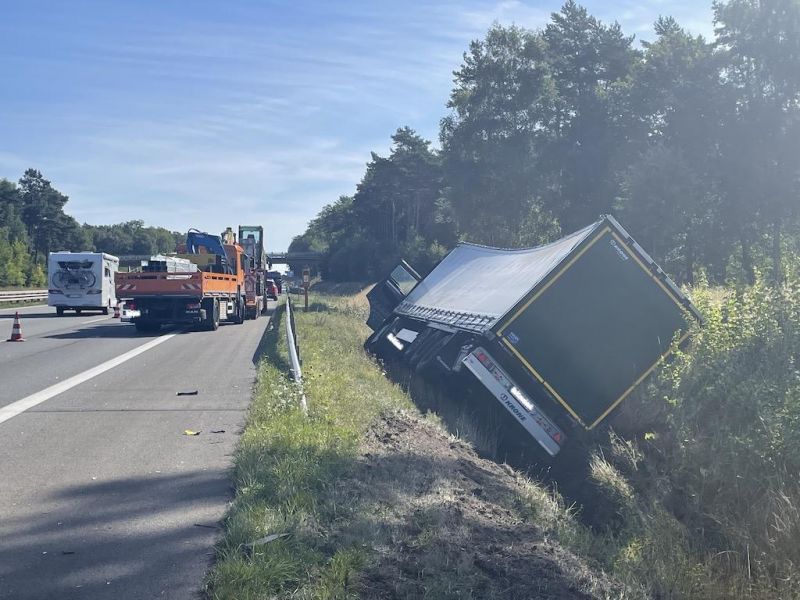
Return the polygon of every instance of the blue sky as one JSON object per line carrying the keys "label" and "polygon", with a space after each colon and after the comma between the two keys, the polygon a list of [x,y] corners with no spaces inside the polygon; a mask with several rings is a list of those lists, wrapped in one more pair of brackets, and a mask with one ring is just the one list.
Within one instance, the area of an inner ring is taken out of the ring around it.
{"label": "blue sky", "polygon": [[[470,40],[482,37],[493,22],[541,28],[562,3],[557,1],[503,1],[449,0],[442,2],[215,0],[1,0],[0,15],[0,176],[16,181],[27,167],[37,168],[70,198],[66,210],[80,221],[97,224],[135,219],[181,231],[193,226],[215,232],[240,223],[265,224],[270,249],[283,249],[323,205],[354,191],[372,151],[386,153],[393,130],[406,124],[434,141],[452,83],[452,71],[458,68]],[[658,15],[673,15],[692,32],[712,35],[710,4],[681,0],[614,0],[582,3],[602,21],[619,21],[625,32],[647,40]]]}

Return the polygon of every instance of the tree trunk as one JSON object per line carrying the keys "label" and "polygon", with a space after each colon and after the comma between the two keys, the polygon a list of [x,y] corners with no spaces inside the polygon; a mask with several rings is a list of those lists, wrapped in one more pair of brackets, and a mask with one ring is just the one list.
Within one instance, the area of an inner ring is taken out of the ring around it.
{"label": "tree trunk", "polygon": [[745,280],[749,285],[755,284],[755,276],[749,242],[744,231],[743,230],[740,234],[741,251],[742,269]]}
{"label": "tree trunk", "polygon": [[392,209],[391,222],[391,239],[394,246],[396,246],[397,239],[396,226],[396,203],[393,198],[391,204]]}
{"label": "tree trunk", "polygon": [[783,281],[782,261],[781,238],[782,223],[780,217],[777,217],[773,223],[772,232],[772,281],[775,286],[780,285]]}
{"label": "tree trunk", "polygon": [[686,262],[685,267],[686,272],[685,275],[685,280],[688,285],[693,286],[695,282],[694,277],[695,250],[694,245],[694,237],[691,222],[687,227],[685,250],[685,258]]}
{"label": "tree trunk", "polygon": [[414,227],[414,234],[419,236],[420,228],[420,211],[421,213],[420,204],[420,193],[421,192],[417,191],[416,196],[415,210]]}

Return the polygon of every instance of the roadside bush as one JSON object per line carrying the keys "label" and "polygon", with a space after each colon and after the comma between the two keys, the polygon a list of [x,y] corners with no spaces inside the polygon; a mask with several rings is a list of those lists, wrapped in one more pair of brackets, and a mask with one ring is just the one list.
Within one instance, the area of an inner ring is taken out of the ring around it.
{"label": "roadside bush", "polygon": [[[627,411],[657,416],[655,433],[640,431],[648,469],[627,472],[643,510],[629,523],[616,565],[635,575],[659,596],[717,598],[800,598],[800,375],[800,285],[793,279],[779,288],[760,284],[723,293],[703,286],[695,291],[695,301],[706,319],[703,327],[695,330],[691,346],[663,370],[660,380]],[[683,581],[674,580],[676,571],[682,574]],[[672,539],[669,549],[663,541]]]}

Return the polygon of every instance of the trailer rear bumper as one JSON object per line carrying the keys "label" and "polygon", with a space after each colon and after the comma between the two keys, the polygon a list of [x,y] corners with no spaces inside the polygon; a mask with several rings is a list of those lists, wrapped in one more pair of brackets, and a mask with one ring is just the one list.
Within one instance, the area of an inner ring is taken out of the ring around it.
{"label": "trailer rear bumper", "polygon": [[540,445],[550,456],[555,456],[561,449],[566,439],[564,432],[550,419],[543,412],[505,372],[483,348],[479,347],[471,351],[462,361],[467,368],[500,403]]}
{"label": "trailer rear bumper", "polygon": [[133,298],[135,309],[139,314],[130,320],[134,322],[144,322],[163,325],[168,324],[196,325],[204,321],[206,317],[206,311],[201,308],[201,299],[196,297],[164,297],[160,298],[150,297]]}

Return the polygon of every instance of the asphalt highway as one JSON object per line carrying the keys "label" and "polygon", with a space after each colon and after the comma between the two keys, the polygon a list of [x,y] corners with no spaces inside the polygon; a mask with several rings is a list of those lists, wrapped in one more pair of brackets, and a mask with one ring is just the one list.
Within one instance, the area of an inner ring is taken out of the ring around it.
{"label": "asphalt highway", "polygon": [[[137,333],[133,326],[99,314],[58,317],[47,306],[20,309],[25,343],[0,342],[0,599],[25,600],[198,598],[232,491],[229,476],[231,456],[249,404],[260,342],[269,322],[265,317],[241,325],[223,324],[217,332],[169,330],[147,335]],[[4,341],[11,332],[14,309],[0,309],[0,335]],[[201,433],[185,436],[185,429]]]}

